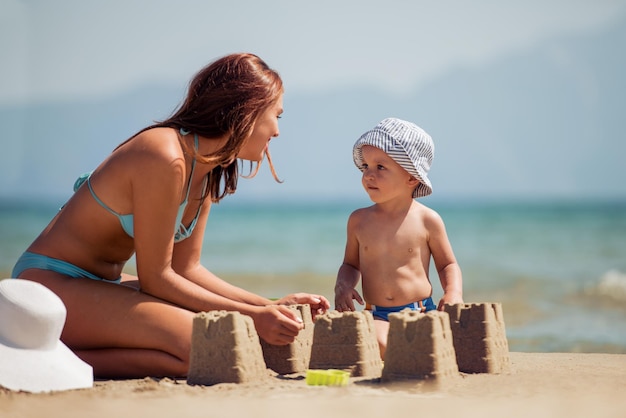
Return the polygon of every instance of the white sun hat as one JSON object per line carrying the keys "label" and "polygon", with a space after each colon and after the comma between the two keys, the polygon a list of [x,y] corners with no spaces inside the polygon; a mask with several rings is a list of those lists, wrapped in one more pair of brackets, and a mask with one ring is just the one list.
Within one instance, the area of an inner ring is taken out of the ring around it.
{"label": "white sun hat", "polygon": [[378,148],[386,153],[410,174],[418,179],[420,183],[413,192],[413,198],[423,197],[432,194],[432,185],[428,177],[428,173],[434,157],[434,145],[431,136],[417,125],[397,118],[386,118],[373,128],[362,135],[353,146],[353,159],[356,166],[361,170],[363,165],[362,146],[369,145]]}
{"label": "white sun hat", "polygon": [[46,392],[93,387],[93,371],[91,366],[80,359],[65,345],[59,339],[66,321],[66,308],[60,298],[45,286],[33,281],[18,279],[2,279],[0,283],[0,386],[11,390],[31,392]]}

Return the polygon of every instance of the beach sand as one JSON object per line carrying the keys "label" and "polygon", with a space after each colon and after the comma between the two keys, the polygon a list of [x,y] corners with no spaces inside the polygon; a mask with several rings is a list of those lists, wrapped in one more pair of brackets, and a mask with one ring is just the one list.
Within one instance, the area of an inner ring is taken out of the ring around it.
{"label": "beach sand", "polygon": [[430,388],[415,381],[386,384],[377,380],[352,378],[347,387],[307,386],[303,373],[288,375],[269,375],[268,380],[239,384],[232,383],[209,386],[190,386],[183,380],[145,378],[132,380],[96,381],[92,389],[38,394],[18,393],[0,389],[0,417],[62,417],[66,418],[81,417],[107,418],[118,417],[271,417],[288,416],[301,418],[316,417],[390,417],[408,414],[412,416],[501,417],[626,417],[626,354],[532,353],[510,352],[510,372],[502,374],[462,374],[441,388]]}

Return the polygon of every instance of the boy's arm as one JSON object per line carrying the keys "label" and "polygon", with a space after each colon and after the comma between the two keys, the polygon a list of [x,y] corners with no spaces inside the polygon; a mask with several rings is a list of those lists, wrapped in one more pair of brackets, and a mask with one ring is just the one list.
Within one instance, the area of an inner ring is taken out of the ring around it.
{"label": "boy's arm", "polygon": [[353,300],[356,300],[359,304],[363,305],[363,300],[356,289],[358,283],[361,275],[359,271],[348,263],[344,262],[339,269],[335,286],[335,309],[341,312],[346,311],[355,311]]}
{"label": "boy's arm", "polygon": [[438,309],[442,310],[445,303],[451,304],[463,303],[462,276],[461,270],[458,264],[451,245],[448,238],[443,220],[436,212],[432,211],[427,217],[426,224],[429,234],[429,245],[435,266],[438,273],[441,285],[444,293],[438,305]]}
{"label": "boy's arm", "polygon": [[455,262],[445,266],[442,270],[438,270],[440,280],[444,293],[438,305],[438,310],[442,310],[445,303],[446,304],[452,304],[463,303],[462,280],[462,274],[459,265]]}
{"label": "boy's arm", "polygon": [[359,304],[363,305],[363,300],[356,289],[356,287],[361,277],[359,269],[359,258],[358,241],[355,234],[356,222],[356,217],[353,212],[348,221],[346,248],[343,262],[338,271],[335,287],[335,309],[339,311],[355,311],[353,300],[357,300]]}

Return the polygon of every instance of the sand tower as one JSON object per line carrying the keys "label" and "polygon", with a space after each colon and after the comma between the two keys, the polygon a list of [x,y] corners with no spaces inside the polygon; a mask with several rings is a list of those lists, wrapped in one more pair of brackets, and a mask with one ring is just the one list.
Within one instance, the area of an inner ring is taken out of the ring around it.
{"label": "sand tower", "polygon": [[478,304],[463,304],[445,305],[444,309],[449,315],[459,371],[467,373],[500,373],[507,372],[510,366],[508,344],[506,336],[502,307],[500,303],[480,303]]}
{"label": "sand tower", "polygon": [[281,374],[287,374],[303,372],[308,368],[311,355],[311,351],[314,325],[311,316],[310,305],[306,304],[288,306],[303,320],[304,327],[299,333],[293,343],[281,346],[269,344],[261,339],[261,345],[266,365],[275,372]]}
{"label": "sand tower", "polygon": [[459,376],[450,324],[449,316],[446,312],[432,311],[425,314],[414,311],[405,310],[401,312],[390,314],[389,319],[390,324],[382,380],[386,381],[416,379],[423,380],[431,380],[434,384],[450,378]]}
{"label": "sand tower", "polygon": [[238,312],[216,311],[198,313],[194,318],[193,322],[191,355],[187,383],[191,384],[210,385],[221,383],[241,383],[259,380],[267,378],[269,374],[265,364],[259,338],[254,326],[252,318]]}
{"label": "sand tower", "polygon": [[367,377],[376,378],[381,376],[382,364],[374,327],[373,317],[369,311],[346,312],[331,311],[317,317],[315,322],[309,369],[339,369],[349,371],[353,377]]}

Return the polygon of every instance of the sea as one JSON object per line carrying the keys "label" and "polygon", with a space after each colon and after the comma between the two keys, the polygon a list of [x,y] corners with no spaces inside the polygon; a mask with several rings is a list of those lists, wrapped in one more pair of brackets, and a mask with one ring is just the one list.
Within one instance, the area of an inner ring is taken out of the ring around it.
{"label": "sea", "polygon": [[[537,352],[581,352],[626,353],[626,201],[541,201],[537,202],[503,201],[476,202],[431,200],[425,203],[441,215],[463,274],[464,299],[466,303],[500,303],[503,309],[507,338],[510,351]],[[370,203],[362,201],[302,202],[239,201],[232,196],[212,208],[204,239],[202,262],[209,269],[231,283],[268,297],[278,297],[295,292],[311,292],[323,294],[333,303],[333,288],[336,274],[343,257],[347,218],[354,209]],[[54,215],[63,202],[0,201],[0,278],[9,276],[14,262]],[[441,288],[436,271],[431,267],[430,275],[435,300],[441,297]],[[132,258],[125,269],[132,273],[135,267]]]}

